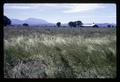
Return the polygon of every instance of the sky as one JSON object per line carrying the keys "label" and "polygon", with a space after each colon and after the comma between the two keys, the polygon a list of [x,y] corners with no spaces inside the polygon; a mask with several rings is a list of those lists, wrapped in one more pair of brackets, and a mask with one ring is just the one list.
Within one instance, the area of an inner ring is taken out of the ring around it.
{"label": "sky", "polygon": [[62,23],[68,23],[70,21],[75,21],[79,20],[83,22],[84,23],[115,23],[116,25],[116,4],[93,4],[89,3],[83,4],[71,3],[73,4],[67,3],[60,3],[62,4],[58,3],[59,4],[53,3],[55,4],[49,3],[33,4],[26,3],[22,4],[18,3],[14,4],[16,3],[6,3],[4,6],[4,15],[5,15],[11,19],[17,19],[24,20],[29,18],[33,18],[42,19],[47,21],[51,23],[61,22]]}

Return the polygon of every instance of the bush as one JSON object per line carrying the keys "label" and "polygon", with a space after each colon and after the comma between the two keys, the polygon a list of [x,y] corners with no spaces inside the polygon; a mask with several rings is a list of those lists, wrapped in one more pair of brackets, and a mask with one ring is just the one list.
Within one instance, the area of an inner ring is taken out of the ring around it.
{"label": "bush", "polygon": [[24,23],[23,26],[30,26],[26,23]]}
{"label": "bush", "polygon": [[59,27],[61,26],[61,22],[57,22],[56,26],[57,24],[57,27]]}
{"label": "bush", "polygon": [[82,21],[75,21],[73,22],[71,21],[67,24],[71,27],[79,27],[83,25]]}
{"label": "bush", "polygon": [[11,20],[6,16],[4,16],[4,26],[10,25],[11,24]]}

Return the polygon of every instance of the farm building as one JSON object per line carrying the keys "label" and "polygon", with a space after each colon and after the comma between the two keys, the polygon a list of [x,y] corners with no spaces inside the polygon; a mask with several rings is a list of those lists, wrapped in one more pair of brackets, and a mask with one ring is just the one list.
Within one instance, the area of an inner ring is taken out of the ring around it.
{"label": "farm building", "polygon": [[105,23],[101,24],[96,24],[92,23],[94,24],[85,24],[81,26],[86,27],[100,27],[107,28],[108,26],[108,28],[112,27],[116,27],[116,25],[112,24]]}

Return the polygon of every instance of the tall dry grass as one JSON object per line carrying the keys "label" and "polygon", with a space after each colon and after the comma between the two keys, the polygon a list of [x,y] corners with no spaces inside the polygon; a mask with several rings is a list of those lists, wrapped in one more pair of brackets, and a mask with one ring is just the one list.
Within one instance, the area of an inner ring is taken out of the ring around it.
{"label": "tall dry grass", "polygon": [[[53,29],[37,29],[37,30],[33,28],[19,28],[19,30],[16,28],[5,28],[4,33],[5,36],[4,41],[4,74],[6,78],[115,78],[116,76],[116,30],[112,28],[89,28],[91,29],[85,28],[82,29],[78,28],[70,29],[65,28]],[[78,33],[82,31],[82,34]]]}

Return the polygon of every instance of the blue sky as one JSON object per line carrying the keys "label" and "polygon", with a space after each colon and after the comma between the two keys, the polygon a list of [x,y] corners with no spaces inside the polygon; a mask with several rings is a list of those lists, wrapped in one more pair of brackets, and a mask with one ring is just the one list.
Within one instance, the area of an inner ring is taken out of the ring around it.
{"label": "blue sky", "polygon": [[10,4],[5,4],[4,7],[4,15],[5,15],[12,19],[17,19],[24,20],[28,18],[38,18],[43,19],[49,22],[54,23],[58,22],[67,23],[70,21],[73,21],[80,20],[84,23],[94,23],[92,22],[97,23],[116,23],[116,4],[92,4],[88,3],[84,4],[76,4],[78,3],[74,4],[74,3],[72,4],[68,3],[70,4],[64,3],[65,4],[61,3],[57,4],[53,3],[55,4],[50,3],[46,4],[48,3],[34,4],[17,4],[19,3],[15,4],[9,3]]}

